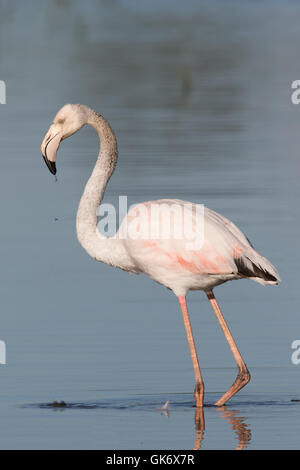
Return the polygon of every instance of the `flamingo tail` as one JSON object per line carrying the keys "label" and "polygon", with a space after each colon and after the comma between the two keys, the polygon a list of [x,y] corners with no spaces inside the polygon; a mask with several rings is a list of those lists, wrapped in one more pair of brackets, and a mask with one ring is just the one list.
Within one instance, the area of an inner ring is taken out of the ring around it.
{"label": "flamingo tail", "polygon": [[275,267],[265,258],[257,252],[251,247],[247,247],[243,252],[241,256],[236,258],[235,262],[238,272],[241,276],[249,278],[253,280],[262,284],[270,284],[277,285],[280,280],[280,277]]}

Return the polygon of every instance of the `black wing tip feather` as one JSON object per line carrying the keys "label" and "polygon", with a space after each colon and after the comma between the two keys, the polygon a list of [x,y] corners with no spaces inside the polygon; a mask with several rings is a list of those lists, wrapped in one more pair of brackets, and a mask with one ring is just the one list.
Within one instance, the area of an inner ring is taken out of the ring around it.
{"label": "black wing tip feather", "polygon": [[277,282],[278,280],[275,276],[259,267],[252,262],[248,257],[247,259],[247,263],[251,263],[251,268],[247,265],[242,257],[235,259],[235,263],[238,270],[238,273],[243,276],[251,278],[252,277],[257,277],[262,279],[266,281]]}

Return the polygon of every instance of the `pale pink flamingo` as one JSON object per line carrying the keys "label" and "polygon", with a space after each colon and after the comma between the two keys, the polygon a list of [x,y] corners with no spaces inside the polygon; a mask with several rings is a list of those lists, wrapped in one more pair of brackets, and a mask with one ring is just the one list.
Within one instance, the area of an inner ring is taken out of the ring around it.
{"label": "pale pink flamingo", "polygon": [[204,207],[203,220],[203,242],[200,247],[191,248],[186,237],[176,238],[174,234],[182,220],[173,218],[172,232],[168,238],[140,238],[119,236],[129,224],[135,223],[138,217],[138,225],[162,224],[161,214],[153,221],[150,215],[152,205],[168,207],[175,206],[183,209],[188,206],[186,222],[196,224],[198,215],[197,210],[198,205],[178,200],[162,200],[142,203],[129,211],[116,236],[107,238],[97,230],[97,209],[101,202],[107,184],[116,166],[118,153],[116,138],[111,128],[102,116],[87,106],[76,104],[66,104],[56,115],[41,145],[42,154],[51,173],[56,174],[56,155],[60,142],[73,134],[86,124],[91,125],[99,135],[101,147],[95,166],[84,190],[77,213],[77,234],[79,242],[89,255],[94,259],[136,274],[145,273],[153,280],[172,290],[178,299],[182,314],[194,370],[196,384],[194,394],[196,407],[203,407],[204,385],[199,365],[186,302],[186,295],[189,290],[203,290],[206,294],[224,333],[238,367],[238,375],[233,384],[215,404],[221,406],[250,381],[250,374],[212,292],[214,287],[230,280],[248,278],[263,284],[276,285],[280,279],[275,267],[265,258],[255,251],[247,238],[237,226],[223,216]]}

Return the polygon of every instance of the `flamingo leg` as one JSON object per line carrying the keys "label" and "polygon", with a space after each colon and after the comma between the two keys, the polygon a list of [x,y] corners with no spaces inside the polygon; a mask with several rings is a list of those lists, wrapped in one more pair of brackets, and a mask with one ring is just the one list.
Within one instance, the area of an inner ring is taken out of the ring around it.
{"label": "flamingo leg", "polygon": [[193,365],[195,378],[196,383],[194,392],[194,396],[196,407],[203,407],[204,393],[204,384],[201,373],[200,369],[196,350],[190,321],[185,297],[178,296],[178,298],[181,310],[187,337],[189,347]]}
{"label": "flamingo leg", "polygon": [[228,326],[222,314],[218,304],[215,298],[213,291],[212,290],[206,292],[208,298],[216,315],[230,348],[238,367],[238,374],[236,379],[232,385],[228,390],[215,404],[217,406],[223,406],[229,399],[246,385],[250,380],[250,374],[244,361],[233,338]]}

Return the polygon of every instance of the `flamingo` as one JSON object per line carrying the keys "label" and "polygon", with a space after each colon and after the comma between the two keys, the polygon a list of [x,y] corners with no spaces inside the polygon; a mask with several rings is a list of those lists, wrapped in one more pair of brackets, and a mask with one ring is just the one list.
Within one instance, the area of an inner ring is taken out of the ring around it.
{"label": "flamingo", "polygon": [[214,287],[230,280],[246,278],[264,284],[277,285],[280,278],[276,269],[269,261],[257,252],[242,231],[231,221],[214,211],[205,207],[202,212],[203,237],[201,246],[191,246],[185,236],[178,238],[172,237],[183,221],[173,218],[172,231],[169,237],[153,237],[120,236],[129,224],[150,225],[159,225],[164,221],[160,214],[154,219],[150,215],[152,205],[171,209],[174,205],[182,209],[188,206],[184,222],[195,223],[199,217],[197,210],[201,206],[186,201],[167,199],[142,203],[129,210],[116,235],[110,237],[100,233],[97,227],[97,209],[101,203],[107,184],[117,164],[118,153],[116,137],[108,122],[98,113],[88,106],[77,104],[66,104],[57,113],[41,144],[41,150],[45,163],[52,174],[56,175],[56,155],[61,141],[77,132],[83,125],[90,125],[97,131],[100,141],[100,149],[96,163],[82,195],[76,217],[77,240],[90,256],[96,260],[135,274],[144,273],[153,280],[171,290],[177,296],[182,315],[195,376],[194,400],[197,409],[203,407],[204,395],[204,385],[197,354],[186,301],[186,296],[189,290],[200,290],[204,291],[219,322],[237,365],[238,371],[237,377],[231,386],[216,402],[215,406],[222,406],[250,381],[250,374],[222,313],[213,292]]}

